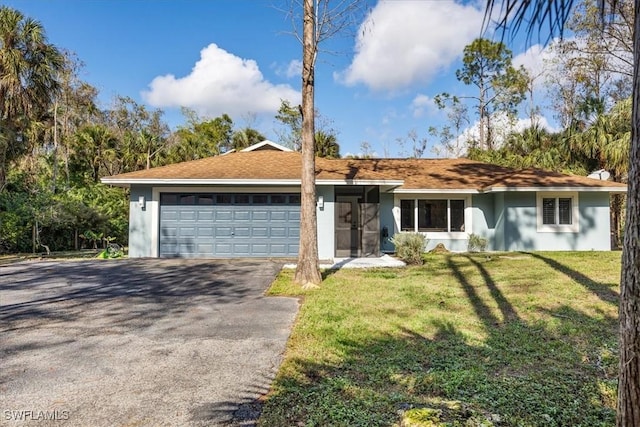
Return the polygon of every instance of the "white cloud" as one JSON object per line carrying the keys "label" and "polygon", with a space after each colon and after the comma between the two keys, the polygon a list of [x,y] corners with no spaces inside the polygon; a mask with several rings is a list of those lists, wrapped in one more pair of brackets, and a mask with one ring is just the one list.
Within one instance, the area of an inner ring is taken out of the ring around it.
{"label": "white cloud", "polygon": [[513,65],[517,68],[522,65],[526,69],[533,75],[537,75],[543,72],[545,59],[551,55],[549,49],[539,44],[536,44],[528,48],[526,51],[515,56],[512,61]]}
{"label": "white cloud", "polygon": [[341,73],[334,74],[335,79],[347,85],[362,83],[374,90],[387,90],[392,91],[408,87],[419,82],[428,82],[440,71],[450,65],[454,60],[462,55],[464,47],[479,35],[484,13],[482,9],[469,4],[463,5],[451,0],[433,1],[381,1],[375,6],[359,29],[355,56],[349,67]]}
{"label": "white cloud", "polygon": [[286,76],[289,78],[300,77],[302,74],[302,62],[301,60],[293,59],[289,64],[286,71]]}
{"label": "white cloud", "polygon": [[[531,118],[519,118],[511,119],[506,114],[498,113],[492,116],[492,125],[496,146],[501,146],[508,135],[514,132],[522,132],[526,129],[532,127],[532,122]],[[479,121],[477,121],[462,132],[463,140],[468,140],[472,139],[479,140]],[[535,116],[534,120],[539,127],[552,133],[558,131],[549,122],[545,116]]]}
{"label": "white cloud", "polygon": [[273,63],[270,68],[275,72],[275,74],[281,77],[289,79],[296,78],[300,78],[302,71],[302,61],[297,59],[292,59],[289,63],[285,64],[279,63]]}
{"label": "white cloud", "polygon": [[277,112],[282,99],[297,103],[301,94],[289,85],[281,84],[277,85],[265,80],[255,60],[239,58],[212,43],[200,51],[200,58],[187,76],[177,78],[171,74],[155,77],[149,85],[149,90],[141,92],[143,99],[154,107],[176,107],[183,106],[192,108],[202,114],[214,117],[226,113],[235,118],[250,111],[257,114]]}
{"label": "white cloud", "polygon": [[411,106],[413,117],[418,118],[423,117],[426,112],[434,112],[437,108],[434,101],[431,97],[422,94],[418,94],[412,101]]}
{"label": "white cloud", "polygon": [[528,71],[530,76],[534,79],[534,88],[537,90],[541,90],[545,91],[544,83],[550,71],[551,65],[554,59],[559,54],[553,48],[553,42],[547,46],[537,44],[530,47],[524,52],[514,56],[512,62],[515,68],[522,66]]}

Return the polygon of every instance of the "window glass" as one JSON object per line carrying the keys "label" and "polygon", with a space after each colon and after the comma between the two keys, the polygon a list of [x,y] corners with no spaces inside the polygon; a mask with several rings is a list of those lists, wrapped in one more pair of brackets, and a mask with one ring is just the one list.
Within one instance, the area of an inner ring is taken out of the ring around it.
{"label": "window glass", "polygon": [[249,195],[245,194],[236,194],[235,197],[235,204],[248,204],[249,202]]}
{"label": "window glass", "polygon": [[289,202],[292,204],[300,204],[300,198],[301,196],[297,194],[294,194],[289,196]]}
{"label": "window glass", "polygon": [[216,204],[221,205],[226,205],[231,204],[232,199],[232,195],[230,194],[217,194],[216,197]]}
{"label": "window glass", "polygon": [[211,194],[200,194],[198,197],[198,205],[213,205],[213,200],[214,196]]}
{"label": "window glass", "polygon": [[401,214],[401,231],[415,231],[414,213],[414,207],[415,205],[414,200],[400,200]]}
{"label": "window glass", "polygon": [[252,199],[253,204],[263,205],[268,203],[268,195],[264,195],[260,194],[261,195],[253,195],[253,201]]}
{"label": "window glass", "polygon": [[447,200],[418,200],[418,230],[421,231],[439,231],[437,232],[447,231]]}
{"label": "window glass", "polygon": [[572,198],[558,198],[559,220],[559,224],[564,225],[568,225],[572,224]]}
{"label": "window glass", "polygon": [[464,231],[464,200],[450,200],[450,232],[457,232]]}
{"label": "window glass", "polygon": [[544,225],[556,225],[555,214],[556,198],[543,198],[542,208],[543,222]]}
{"label": "window glass", "polygon": [[177,194],[169,193],[162,193],[161,196],[161,204],[164,205],[177,205],[178,203],[178,196]]}
{"label": "window glass", "polygon": [[286,204],[286,197],[285,195],[273,194],[275,195],[271,195],[271,203],[274,204]]}
{"label": "window glass", "polygon": [[179,195],[179,204],[182,205],[195,205],[195,202],[196,198],[194,194],[183,194]]}

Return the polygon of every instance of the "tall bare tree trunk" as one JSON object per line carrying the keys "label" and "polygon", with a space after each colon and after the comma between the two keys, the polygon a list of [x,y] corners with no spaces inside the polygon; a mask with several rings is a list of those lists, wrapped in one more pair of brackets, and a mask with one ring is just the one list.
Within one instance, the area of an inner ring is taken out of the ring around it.
{"label": "tall bare tree trunk", "polygon": [[318,254],[315,175],[315,152],[314,93],[315,61],[317,53],[316,22],[315,0],[304,0],[303,23],[303,58],[302,81],[302,151],[301,196],[300,240],[297,266],[294,280],[304,287],[313,287],[321,282]]}
{"label": "tall bare tree trunk", "polygon": [[620,305],[619,309],[620,327],[619,335],[620,355],[618,395],[617,427],[640,427],[640,72],[639,68],[640,54],[640,0],[636,0],[634,15],[634,65],[632,122],[627,201],[621,279]]}

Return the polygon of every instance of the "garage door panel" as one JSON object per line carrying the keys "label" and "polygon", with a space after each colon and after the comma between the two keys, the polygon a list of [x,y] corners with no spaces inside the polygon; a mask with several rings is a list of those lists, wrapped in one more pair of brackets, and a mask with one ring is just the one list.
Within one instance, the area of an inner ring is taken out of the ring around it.
{"label": "garage door panel", "polygon": [[288,219],[288,212],[286,211],[272,211],[270,215],[271,222],[272,221],[287,221]]}
{"label": "garage door panel", "polygon": [[211,210],[205,210],[203,209],[197,212],[197,220],[200,221],[213,221],[214,219],[214,212]]}
{"label": "garage door panel", "polygon": [[226,243],[218,242],[220,243],[215,243],[215,253],[219,255],[231,255],[233,254],[232,250],[233,248],[231,243]]}
{"label": "garage door panel", "polygon": [[300,214],[299,210],[294,210],[296,211],[290,211],[288,214],[288,220],[292,222],[299,222],[300,220]]}
{"label": "garage door panel", "polygon": [[178,247],[177,249],[179,254],[191,254],[195,253],[195,243],[191,241],[187,242],[178,242]]}
{"label": "garage door panel", "polygon": [[214,234],[214,228],[212,227],[202,227],[198,226],[197,229],[197,234],[199,238],[205,237],[209,237],[213,238]]}
{"label": "garage door panel", "polygon": [[176,254],[178,249],[178,245],[174,243],[162,243],[160,246],[160,250],[162,254],[168,254],[168,255],[172,254]]}
{"label": "garage door panel", "polygon": [[263,227],[253,226],[251,229],[251,233],[252,237],[258,237],[256,238],[263,237],[269,237],[269,228],[265,227]]}
{"label": "garage door panel", "polygon": [[269,245],[265,243],[261,244],[255,244],[251,245],[251,251],[252,255],[257,256],[266,256],[270,255],[269,249]]}
{"label": "garage door panel", "polygon": [[241,210],[243,211],[235,211],[233,214],[233,220],[236,221],[248,221],[251,219],[250,214],[251,213],[245,210]]}
{"label": "garage door panel", "polygon": [[174,227],[166,226],[161,229],[161,238],[165,238],[176,237],[178,233],[178,231],[177,227]]}
{"label": "garage door panel", "polygon": [[277,238],[278,237],[287,237],[287,228],[285,227],[271,227],[271,237]]}
{"label": "garage door panel", "polygon": [[197,246],[197,253],[205,255],[213,253],[214,247],[213,243],[198,243]]}
{"label": "garage door panel", "polygon": [[234,227],[234,234],[237,238],[246,237],[250,237],[251,233],[251,231],[250,227]]}
{"label": "garage door panel", "polygon": [[[286,203],[291,197],[285,194],[271,194],[253,195],[226,193],[186,193],[180,194],[175,198],[165,198],[175,202],[160,206],[160,255],[172,257],[245,257],[296,256],[298,251],[299,227],[299,203]],[[202,198],[212,202],[206,204],[198,203]]]}
{"label": "garage door panel", "polygon": [[269,219],[269,212],[266,210],[256,210],[258,211],[254,211],[251,213],[251,217],[252,221],[268,221]]}
{"label": "garage door panel", "polygon": [[287,244],[282,244],[272,243],[271,246],[271,250],[272,254],[277,255],[285,255],[287,254],[288,246]]}
{"label": "garage door panel", "polygon": [[166,221],[174,221],[178,219],[178,212],[174,210],[167,210],[163,215],[163,219]]}
{"label": "garage door panel", "polygon": [[234,242],[233,247],[234,254],[244,255],[245,254],[250,254],[250,244],[248,243],[235,243]]}
{"label": "garage door panel", "polygon": [[228,226],[216,226],[215,229],[215,237],[231,237],[233,234],[233,228]]}
{"label": "garage door panel", "polygon": [[225,209],[223,210],[218,210],[214,211],[214,215],[216,223],[217,222],[228,221],[232,221],[233,219],[233,213],[231,210]]}
{"label": "garage door panel", "polygon": [[196,228],[193,226],[190,226],[186,227],[180,227],[178,233],[178,237],[195,237],[196,235]]}
{"label": "garage door panel", "polygon": [[181,221],[192,221],[196,220],[196,212],[193,210],[183,210],[179,212],[179,215],[178,220]]}

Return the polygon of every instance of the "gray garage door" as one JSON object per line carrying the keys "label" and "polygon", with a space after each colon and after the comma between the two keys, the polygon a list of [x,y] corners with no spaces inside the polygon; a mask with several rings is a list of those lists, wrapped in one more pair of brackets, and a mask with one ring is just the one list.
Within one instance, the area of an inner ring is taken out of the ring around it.
{"label": "gray garage door", "polygon": [[191,193],[162,193],[160,207],[160,257],[288,257],[297,255],[299,242],[300,194]]}

